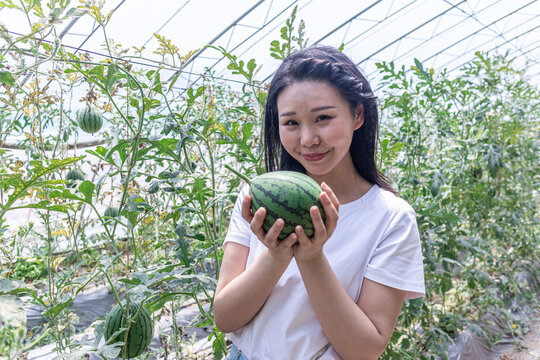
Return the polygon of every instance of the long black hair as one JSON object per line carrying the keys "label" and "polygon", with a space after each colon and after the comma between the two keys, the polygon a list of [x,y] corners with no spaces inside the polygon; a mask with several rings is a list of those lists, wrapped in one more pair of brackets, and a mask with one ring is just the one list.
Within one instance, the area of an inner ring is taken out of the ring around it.
{"label": "long black hair", "polygon": [[378,130],[378,121],[377,98],[373,95],[370,85],[357,66],[344,54],[332,47],[326,46],[312,46],[305,49],[293,52],[284,60],[274,75],[270,85],[265,106],[264,127],[264,150],[266,171],[289,170],[305,173],[305,168],[284,149],[279,136],[277,98],[281,91],[293,83],[305,80],[323,81],[335,87],[339,93],[349,104],[351,110],[354,114],[359,104],[363,104],[364,116],[364,124],[354,132],[350,148],[350,152],[355,169],[363,178],[372,184],[376,184],[385,189],[394,192],[385,176],[378,169],[376,165],[376,154]]}

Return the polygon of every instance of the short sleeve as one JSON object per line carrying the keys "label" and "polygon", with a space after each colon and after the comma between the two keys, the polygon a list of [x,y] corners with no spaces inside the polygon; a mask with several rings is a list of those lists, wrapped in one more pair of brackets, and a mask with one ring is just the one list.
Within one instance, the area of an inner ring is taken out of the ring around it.
{"label": "short sleeve", "polygon": [[249,223],[242,217],[242,203],[249,190],[249,186],[247,184],[240,192],[238,196],[234,206],[229,224],[228,230],[224,241],[224,245],[228,242],[234,242],[250,247],[250,239],[251,231]]}
{"label": "short sleeve", "polygon": [[406,291],[406,299],[410,299],[420,297],[425,294],[424,276],[421,245],[418,230],[414,209],[410,208],[400,211],[391,221],[378,245],[369,261],[365,277],[371,280],[387,286]]}

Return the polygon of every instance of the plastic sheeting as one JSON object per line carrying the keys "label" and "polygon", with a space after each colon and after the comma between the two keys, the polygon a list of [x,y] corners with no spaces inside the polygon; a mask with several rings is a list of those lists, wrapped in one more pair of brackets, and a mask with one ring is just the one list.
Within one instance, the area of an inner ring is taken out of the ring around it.
{"label": "plastic sheeting", "polygon": [[[510,319],[506,319],[501,315],[493,315],[487,316],[476,326],[496,333],[500,332],[504,334],[501,339],[490,347],[483,338],[477,335],[471,329],[462,331],[455,339],[453,344],[449,344],[448,351],[449,360],[499,360],[506,350],[510,349],[516,339],[504,331],[509,328],[512,322],[517,321],[527,320],[528,313],[527,308],[515,302],[511,307],[513,311]],[[93,331],[88,329],[93,322],[98,319],[103,319],[115,302],[114,296],[107,288],[103,286],[81,292],[74,301],[70,309],[79,316],[79,322],[74,326],[79,333],[73,338],[80,340],[85,335],[88,341],[94,341]],[[182,328],[184,341],[183,340],[184,351],[191,354],[200,353],[210,353],[211,343],[207,340],[211,329],[194,327],[190,325],[199,314],[199,309],[195,303],[190,303],[179,310],[176,317],[176,324]],[[172,332],[170,317],[162,317],[155,323],[154,336],[149,348],[158,349],[164,347],[161,338],[170,336]],[[58,355],[55,350],[56,344],[51,344],[41,348],[33,350],[27,356],[27,360],[54,360]],[[41,325],[43,308],[32,304],[25,304],[28,329]],[[92,354],[92,348],[88,347],[76,350],[83,356],[87,351],[90,360],[103,360],[98,355]],[[174,358],[174,354],[169,353],[168,358]]]}

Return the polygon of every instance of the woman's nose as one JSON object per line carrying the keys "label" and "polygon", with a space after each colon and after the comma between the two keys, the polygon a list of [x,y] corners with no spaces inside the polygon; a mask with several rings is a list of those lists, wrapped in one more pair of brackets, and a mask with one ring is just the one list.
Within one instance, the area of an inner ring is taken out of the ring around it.
{"label": "woman's nose", "polygon": [[301,137],[300,141],[302,146],[309,147],[320,144],[320,139],[317,133],[311,129],[307,128],[306,128],[302,130]]}

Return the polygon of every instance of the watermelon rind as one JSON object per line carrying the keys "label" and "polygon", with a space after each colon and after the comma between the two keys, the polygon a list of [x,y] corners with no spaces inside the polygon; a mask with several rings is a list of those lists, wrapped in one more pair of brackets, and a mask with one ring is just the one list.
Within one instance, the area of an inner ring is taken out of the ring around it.
{"label": "watermelon rind", "polygon": [[84,181],[85,179],[85,175],[82,170],[78,169],[80,168],[76,168],[71,170],[66,174],[66,179],[68,182],[68,187],[75,187],[77,183],[77,182]]}
{"label": "watermelon rind", "polygon": [[78,111],[77,116],[77,121],[79,126],[84,132],[92,134],[100,130],[103,124],[103,118],[99,110],[93,106],[89,105]]}
{"label": "watermelon rind", "polygon": [[[147,309],[138,303],[133,302],[128,305],[124,305],[124,312],[118,304],[113,307],[107,316],[105,323],[105,331],[104,336],[107,343],[112,344],[119,342],[123,343],[120,357],[131,359],[143,353],[148,348],[153,336],[153,322]],[[128,332],[126,337],[126,328]]]}
{"label": "watermelon rind", "polygon": [[266,210],[266,216],[262,227],[267,233],[278,218],[282,218],[286,222],[278,237],[281,241],[294,232],[296,225],[301,225],[305,233],[308,237],[313,237],[314,230],[309,209],[314,205],[318,207],[323,221],[325,220],[325,213],[319,198],[322,190],[319,184],[309,176],[302,173],[291,171],[276,171],[260,175],[251,181],[249,193],[252,200],[251,208],[253,212],[263,206]]}
{"label": "watermelon rind", "polygon": [[119,211],[118,207],[108,207],[104,212],[104,216],[109,217],[118,217],[119,215]]}

